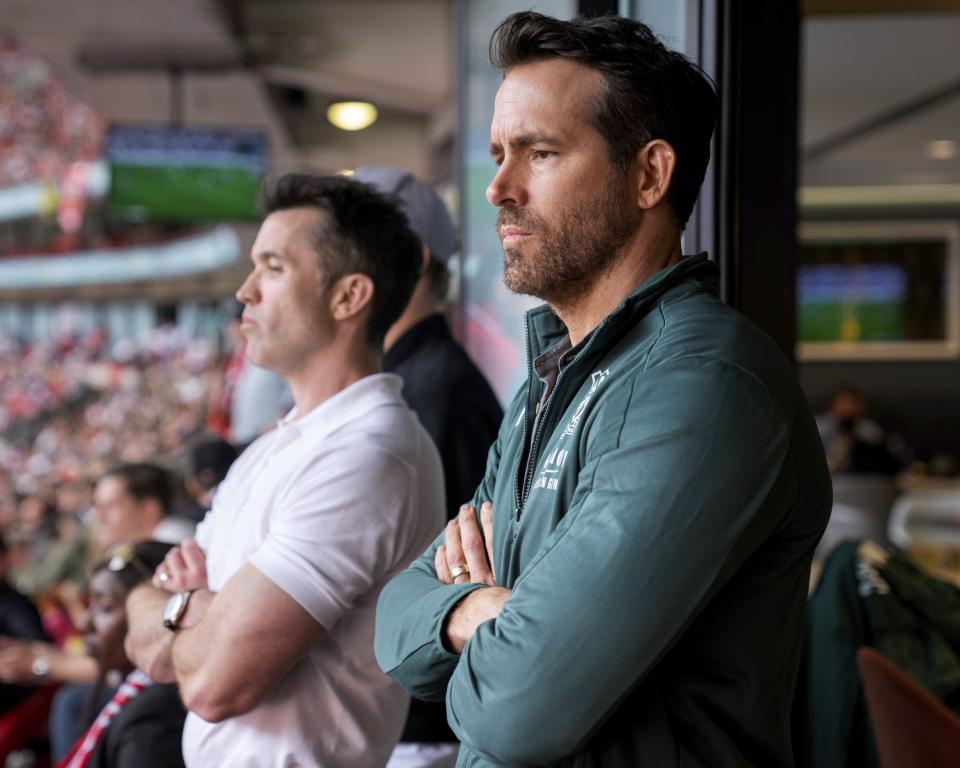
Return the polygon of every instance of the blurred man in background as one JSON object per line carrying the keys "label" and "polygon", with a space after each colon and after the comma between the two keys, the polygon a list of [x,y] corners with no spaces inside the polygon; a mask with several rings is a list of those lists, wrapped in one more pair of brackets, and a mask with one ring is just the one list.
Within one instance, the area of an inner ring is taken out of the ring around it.
{"label": "blurred man in background", "polygon": [[119,544],[151,539],[175,544],[192,535],[195,525],[191,520],[170,514],[173,501],[173,481],[168,471],[156,465],[144,463],[118,464],[106,472],[97,483],[94,492],[94,513],[98,543],[105,548]]}

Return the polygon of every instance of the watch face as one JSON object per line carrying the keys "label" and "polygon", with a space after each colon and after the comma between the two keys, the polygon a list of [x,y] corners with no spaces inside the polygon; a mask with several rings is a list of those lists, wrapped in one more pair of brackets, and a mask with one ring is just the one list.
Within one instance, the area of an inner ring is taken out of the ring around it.
{"label": "watch face", "polygon": [[177,627],[182,616],[184,605],[186,601],[186,597],[185,593],[179,593],[172,595],[167,601],[163,613],[163,623],[167,628],[174,629]]}

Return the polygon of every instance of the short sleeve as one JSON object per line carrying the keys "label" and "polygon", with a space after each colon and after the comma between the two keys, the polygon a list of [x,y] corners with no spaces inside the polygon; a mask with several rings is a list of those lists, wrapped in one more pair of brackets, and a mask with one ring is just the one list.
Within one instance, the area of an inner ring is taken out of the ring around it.
{"label": "short sleeve", "polygon": [[328,631],[363,596],[405,564],[415,553],[407,553],[412,539],[412,511],[416,506],[412,466],[374,445],[343,446],[312,461],[290,483],[287,490],[278,498],[265,540],[249,561],[296,601]]}

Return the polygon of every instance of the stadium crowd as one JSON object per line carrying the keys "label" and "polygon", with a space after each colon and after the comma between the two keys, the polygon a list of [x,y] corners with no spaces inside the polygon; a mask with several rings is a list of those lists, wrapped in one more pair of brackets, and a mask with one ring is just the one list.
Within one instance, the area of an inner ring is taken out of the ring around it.
{"label": "stadium crowd", "polygon": [[44,60],[22,51],[10,40],[0,36],[0,188],[15,186],[31,182],[41,182],[59,185],[72,162],[93,160],[99,157],[106,121],[89,106],[72,94],[64,82]]}

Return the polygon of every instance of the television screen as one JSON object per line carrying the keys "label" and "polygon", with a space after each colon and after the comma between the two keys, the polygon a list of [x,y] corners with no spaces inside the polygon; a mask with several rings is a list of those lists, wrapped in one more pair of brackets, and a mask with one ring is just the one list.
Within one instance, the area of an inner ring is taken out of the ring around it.
{"label": "television screen", "polygon": [[112,211],[120,217],[141,220],[198,221],[257,218],[256,204],[258,192],[266,169],[266,136],[257,130],[134,126],[112,126],[107,132],[106,153],[112,175],[108,200]]}
{"label": "television screen", "polygon": [[945,240],[865,240],[801,242],[797,281],[798,341],[803,342],[895,342],[942,341],[948,337],[948,315],[947,244]]}
{"label": "television screen", "polygon": [[907,298],[907,273],[901,266],[889,264],[809,264],[800,266],[798,277],[799,338],[803,341],[883,341],[903,340],[906,336],[905,317]]}

